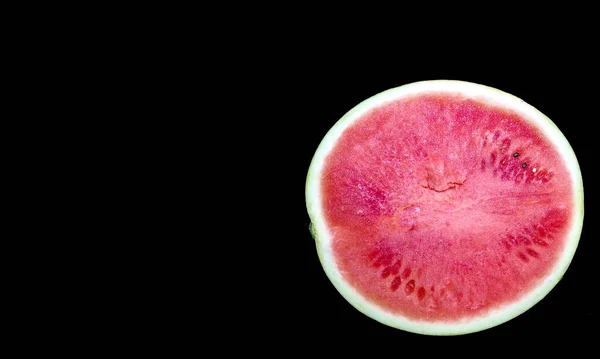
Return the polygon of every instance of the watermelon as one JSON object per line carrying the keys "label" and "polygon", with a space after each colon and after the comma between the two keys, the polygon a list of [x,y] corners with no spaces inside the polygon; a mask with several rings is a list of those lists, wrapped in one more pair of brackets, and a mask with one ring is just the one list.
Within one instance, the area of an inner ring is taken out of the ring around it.
{"label": "watermelon", "polygon": [[566,272],[578,245],[583,221],[583,183],[577,159],[567,139],[549,118],[519,98],[494,88],[462,81],[421,81],[385,91],[362,102],[348,112],[328,131],[315,152],[306,179],[306,203],[318,255],[327,277],[346,300],[362,313],[388,326],[415,333],[434,335],[456,335],[481,331],[501,324],[525,312],[548,294]]}

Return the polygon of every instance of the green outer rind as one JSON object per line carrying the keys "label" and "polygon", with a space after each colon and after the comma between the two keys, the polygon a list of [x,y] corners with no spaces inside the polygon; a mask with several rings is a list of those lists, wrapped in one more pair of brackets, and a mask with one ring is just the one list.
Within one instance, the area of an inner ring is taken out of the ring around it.
{"label": "green outer rind", "polygon": [[[519,98],[495,88],[469,82],[450,80],[431,80],[412,83],[382,92],[365,100],[346,113],[326,134],[316,151],[308,171],[305,190],[307,210],[311,220],[311,232],[315,240],[318,256],[326,274],[334,286],[347,301],[362,313],[388,326],[415,333],[430,335],[458,335],[471,333],[487,329],[509,321],[531,308],[548,294],[561,279],[568,268],[576,251],[582,229],[584,213],[584,201],[582,177],[578,162],[572,147],[557,126],[545,115]],[[556,147],[566,164],[572,180],[574,201],[572,224],[569,231],[565,249],[549,275],[536,287],[519,300],[492,311],[485,315],[451,323],[431,322],[413,320],[390,312],[370,302],[344,280],[336,264],[330,246],[332,237],[323,218],[321,202],[320,173],[326,158],[345,129],[372,108],[399,98],[425,92],[444,92],[455,93],[513,109],[529,120],[543,132]]]}

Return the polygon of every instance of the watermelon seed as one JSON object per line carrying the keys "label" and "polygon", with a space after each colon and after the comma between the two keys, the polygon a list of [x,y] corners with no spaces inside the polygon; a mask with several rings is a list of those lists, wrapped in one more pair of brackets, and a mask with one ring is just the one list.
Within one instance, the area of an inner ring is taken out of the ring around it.
{"label": "watermelon seed", "polygon": [[527,167],[527,163],[525,162],[523,162],[522,167],[522,168],[526,168]]}
{"label": "watermelon seed", "polygon": [[515,153],[514,152],[513,157],[518,157],[519,155],[519,153]]}
{"label": "watermelon seed", "polygon": [[423,300],[426,294],[426,292],[424,288],[422,287],[420,287],[417,292],[417,296],[419,300]]}
{"label": "watermelon seed", "polygon": [[393,291],[397,290],[400,285],[402,281],[400,277],[401,276],[396,276],[393,280],[391,284],[391,290]]}
{"label": "watermelon seed", "polygon": [[411,280],[406,284],[405,289],[405,293],[408,295],[412,294],[414,290],[415,286],[415,281],[413,280]]}

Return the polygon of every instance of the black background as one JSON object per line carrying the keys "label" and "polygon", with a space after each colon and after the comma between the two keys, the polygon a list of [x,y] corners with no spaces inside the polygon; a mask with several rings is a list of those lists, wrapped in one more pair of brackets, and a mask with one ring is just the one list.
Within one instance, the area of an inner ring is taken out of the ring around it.
{"label": "black background", "polygon": [[357,311],[341,296],[327,278],[318,259],[315,245],[308,228],[310,221],[305,207],[304,190],[306,175],[313,155],[323,137],[335,122],[358,103],[382,91],[416,81],[442,79],[470,81],[497,88],[521,98],[548,116],[559,128],[571,144],[580,164],[584,180],[585,214],[583,231],[577,252],[562,281],[538,304],[513,320],[485,331],[457,337],[461,342],[486,338],[501,338],[511,341],[519,339],[565,340],[590,343],[589,339],[596,337],[597,331],[593,326],[598,314],[594,304],[598,303],[595,285],[598,271],[592,258],[597,248],[593,225],[595,213],[591,200],[595,195],[593,165],[597,151],[591,132],[596,120],[597,91],[592,86],[597,77],[592,69],[593,59],[587,54],[580,54],[568,63],[553,58],[552,48],[548,48],[542,57],[540,51],[522,51],[517,58],[510,56],[492,62],[485,58],[461,58],[457,65],[413,56],[409,59],[379,54],[368,61],[347,61],[354,56],[352,51],[321,57],[317,51],[305,56],[299,55],[292,64],[284,67],[275,92],[284,115],[276,119],[280,135],[276,141],[277,151],[269,151],[270,159],[278,159],[275,178],[269,184],[278,213],[273,213],[282,229],[275,240],[279,244],[270,248],[276,253],[286,253],[274,261],[283,271],[277,275],[270,274],[269,284],[275,293],[271,303],[280,302],[267,307],[275,321],[274,331],[293,341],[306,339],[335,338],[346,340],[367,338],[429,341],[441,339],[409,333],[383,325]]}

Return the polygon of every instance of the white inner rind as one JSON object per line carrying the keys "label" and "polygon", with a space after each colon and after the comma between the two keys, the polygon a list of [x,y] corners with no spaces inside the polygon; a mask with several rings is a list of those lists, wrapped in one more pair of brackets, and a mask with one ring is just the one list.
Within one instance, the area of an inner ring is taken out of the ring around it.
{"label": "white inner rind", "polygon": [[[434,80],[413,83],[382,92],[364,101],[345,114],[330,130],[322,140],[313,158],[308,172],[306,186],[306,202],[319,257],[327,276],[346,300],[364,314],[386,325],[411,332],[432,335],[457,335],[481,331],[503,323],[514,318],[529,309],[547,295],[560,280],[566,271],[573,257],[578,244],[582,228],[584,214],[582,177],[577,159],[568,141],[552,121],[542,113],[519,98],[494,88],[468,82],[449,80]],[[321,175],[323,166],[328,155],[346,129],[370,110],[385,103],[405,97],[428,92],[443,92],[462,95],[471,98],[514,110],[541,130],[553,144],[565,162],[572,179],[574,200],[573,217],[565,248],[549,275],[536,287],[517,301],[491,311],[484,315],[453,322],[433,322],[413,320],[390,312],[385,309],[370,302],[344,280],[336,264],[331,248],[332,237],[323,215],[321,185]]]}

